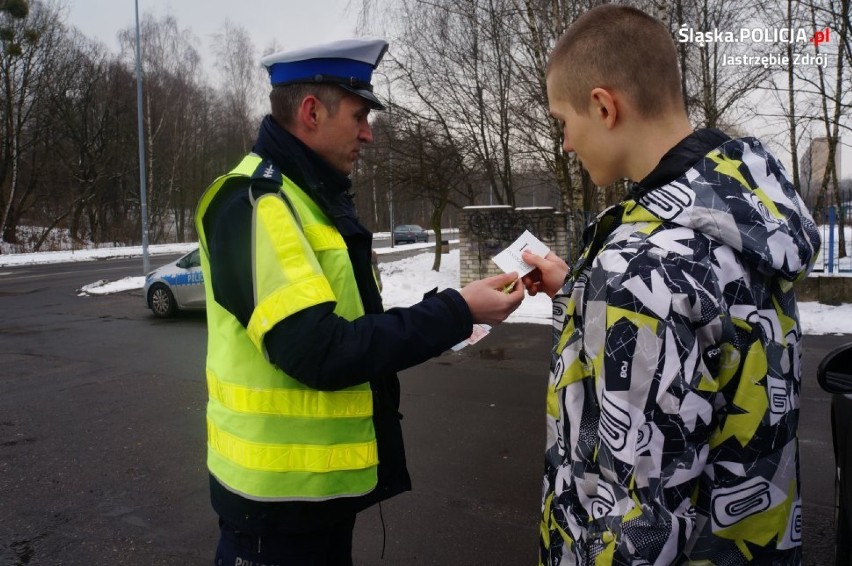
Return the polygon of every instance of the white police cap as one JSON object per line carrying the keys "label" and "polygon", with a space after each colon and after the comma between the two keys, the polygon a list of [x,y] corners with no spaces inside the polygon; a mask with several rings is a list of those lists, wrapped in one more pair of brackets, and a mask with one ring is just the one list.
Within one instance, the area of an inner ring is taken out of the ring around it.
{"label": "white police cap", "polygon": [[388,48],[388,43],[381,39],[353,38],[310,47],[294,51],[273,53],[262,58],[261,63],[268,71],[272,86],[281,86],[300,83],[332,83],[367,100],[373,109],[384,109],[384,106],[373,93],[373,87],[371,83],[372,72],[382,59]]}

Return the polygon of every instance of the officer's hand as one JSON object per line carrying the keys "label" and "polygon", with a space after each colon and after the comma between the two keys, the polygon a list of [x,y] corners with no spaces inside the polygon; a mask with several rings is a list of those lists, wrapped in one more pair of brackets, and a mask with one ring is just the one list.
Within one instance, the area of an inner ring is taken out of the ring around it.
{"label": "officer's hand", "polygon": [[[492,325],[502,322],[520,305],[524,297],[524,290],[518,278],[518,274],[514,272],[495,276],[475,281],[464,287],[460,292],[466,302],[472,314],[474,323],[482,323]],[[510,290],[505,292],[504,288],[511,285]]]}
{"label": "officer's hand", "polygon": [[551,299],[562,288],[569,270],[567,264],[552,251],[543,257],[539,256],[528,251],[524,251],[522,258],[524,262],[536,268],[521,279],[530,296],[534,296],[539,292],[545,292]]}

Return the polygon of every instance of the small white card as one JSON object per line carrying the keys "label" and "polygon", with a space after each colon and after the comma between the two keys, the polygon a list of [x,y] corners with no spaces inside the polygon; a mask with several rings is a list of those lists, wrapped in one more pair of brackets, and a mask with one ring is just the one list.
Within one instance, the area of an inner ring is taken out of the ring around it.
{"label": "small white card", "polygon": [[522,260],[522,251],[527,250],[536,255],[543,257],[550,251],[548,247],[531,233],[527,230],[505,249],[491,259],[506,273],[516,271],[520,278],[524,276],[535,268]]}

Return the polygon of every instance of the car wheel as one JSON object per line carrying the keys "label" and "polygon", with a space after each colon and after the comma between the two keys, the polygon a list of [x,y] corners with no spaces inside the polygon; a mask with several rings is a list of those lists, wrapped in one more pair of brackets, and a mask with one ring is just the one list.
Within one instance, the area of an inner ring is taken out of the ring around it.
{"label": "car wheel", "polygon": [[161,283],[158,283],[151,286],[148,296],[148,304],[155,316],[162,318],[168,318],[174,315],[176,308],[176,304],[174,296],[167,286]]}

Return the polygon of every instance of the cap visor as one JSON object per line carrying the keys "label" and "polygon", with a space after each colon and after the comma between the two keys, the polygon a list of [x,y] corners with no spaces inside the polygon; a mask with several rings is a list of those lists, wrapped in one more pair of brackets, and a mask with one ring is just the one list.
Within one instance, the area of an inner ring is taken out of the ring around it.
{"label": "cap visor", "polygon": [[358,96],[368,101],[371,108],[375,110],[385,110],[385,106],[381,102],[374,94],[374,93],[368,90],[354,88],[347,85],[338,84],[341,88]]}

